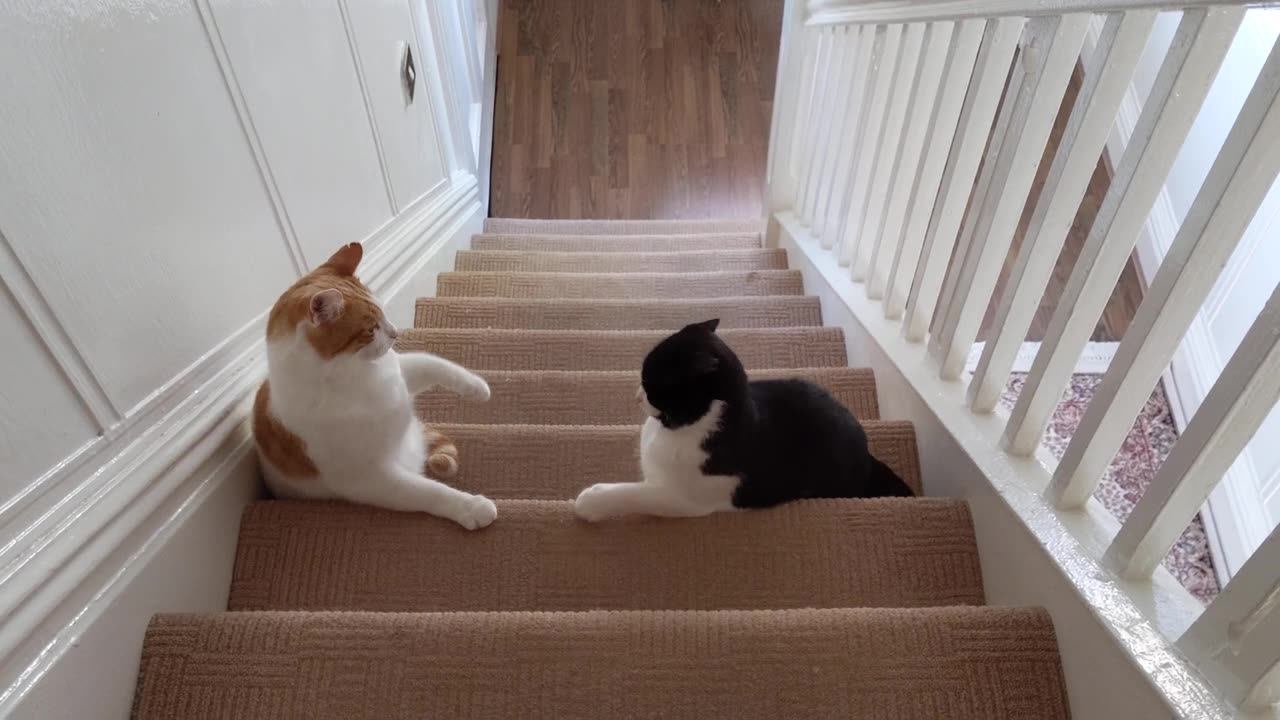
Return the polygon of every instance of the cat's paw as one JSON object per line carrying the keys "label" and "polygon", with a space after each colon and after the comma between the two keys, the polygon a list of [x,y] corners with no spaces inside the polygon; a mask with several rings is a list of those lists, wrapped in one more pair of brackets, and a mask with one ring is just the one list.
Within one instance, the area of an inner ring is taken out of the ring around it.
{"label": "cat's paw", "polygon": [[473,375],[467,381],[461,390],[461,395],[466,398],[476,400],[480,402],[486,402],[490,399],[491,395],[490,387],[484,379],[478,376]]}
{"label": "cat's paw", "polygon": [[597,522],[615,515],[610,489],[602,485],[592,485],[581,492],[575,500],[574,510],[577,516],[590,522]]}
{"label": "cat's paw", "polygon": [[461,506],[453,519],[466,530],[474,530],[483,528],[493,523],[497,515],[497,508],[493,501],[483,496],[473,495],[462,502]]}

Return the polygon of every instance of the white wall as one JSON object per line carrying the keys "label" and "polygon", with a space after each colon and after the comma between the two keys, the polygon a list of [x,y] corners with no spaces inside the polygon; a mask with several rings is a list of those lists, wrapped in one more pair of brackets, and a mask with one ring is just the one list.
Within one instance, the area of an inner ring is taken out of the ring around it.
{"label": "white wall", "polygon": [[[244,400],[261,376],[263,315],[284,287],[347,241],[366,241],[364,274],[400,324],[411,316],[411,293],[432,293],[434,275],[482,220],[487,171],[477,166],[474,103],[492,83],[492,72],[472,71],[493,54],[496,2],[484,0],[165,0],[161,2],[12,0],[0,6],[0,328],[4,372],[0,379],[0,716],[34,696],[46,702],[21,705],[33,717],[75,716],[76,710],[48,705],[63,695],[38,682],[71,647],[83,658],[83,614],[120,619],[134,631],[152,610],[206,610],[225,601],[204,591],[226,580],[239,505],[257,491],[243,434]],[[151,592],[146,614],[124,600],[124,615],[106,613],[102,591],[133,598],[135,575],[161,580],[158,538],[181,537],[195,510],[217,503],[217,513],[201,516],[202,562],[172,562],[201,593]],[[400,75],[407,47],[417,63],[417,81],[411,102]],[[91,650],[128,670],[137,658]]]}
{"label": "white wall", "polygon": [[[1280,243],[1274,241],[1280,231],[1280,183],[1275,184],[1251,223],[1174,360],[1170,375],[1175,402],[1183,421],[1194,413],[1280,279]],[[1280,31],[1280,10],[1250,9],[1173,166],[1163,192],[1153,210],[1138,249],[1144,276],[1153,277],[1201,186]],[[1232,468],[1227,479],[1210,504],[1220,570],[1234,572],[1280,520],[1280,446],[1273,439],[1280,436],[1280,412],[1276,410]],[[1148,94],[1180,19],[1180,13],[1168,12],[1158,15],[1153,32],[1136,69],[1129,102],[1132,121]],[[1113,159],[1117,162],[1129,135],[1120,121],[1109,144]]]}

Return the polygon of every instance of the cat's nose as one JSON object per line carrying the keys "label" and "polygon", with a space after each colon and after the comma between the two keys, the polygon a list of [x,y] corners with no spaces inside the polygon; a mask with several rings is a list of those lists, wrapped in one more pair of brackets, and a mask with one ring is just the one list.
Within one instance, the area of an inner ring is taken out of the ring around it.
{"label": "cat's nose", "polygon": [[390,339],[393,340],[397,339],[398,335],[398,329],[393,326],[388,325],[386,332]]}

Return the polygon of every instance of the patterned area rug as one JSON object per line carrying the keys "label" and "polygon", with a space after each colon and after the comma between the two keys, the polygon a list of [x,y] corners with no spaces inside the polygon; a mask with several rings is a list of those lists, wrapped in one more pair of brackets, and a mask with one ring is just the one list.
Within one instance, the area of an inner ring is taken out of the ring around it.
{"label": "patterned area rug", "polygon": [[[1162,383],[1156,388],[1113,461],[1094,495],[1122,523],[1127,518],[1165,460],[1177,439],[1177,432]],[[1213,599],[1220,590],[1202,517],[1198,513],[1162,563],[1186,589],[1204,603]],[[1042,442],[1057,458],[1061,458],[1102,378],[1100,374],[1076,374],[1068,391],[1056,410]],[[1011,410],[1027,375],[1014,373],[1001,400],[1005,407]]]}

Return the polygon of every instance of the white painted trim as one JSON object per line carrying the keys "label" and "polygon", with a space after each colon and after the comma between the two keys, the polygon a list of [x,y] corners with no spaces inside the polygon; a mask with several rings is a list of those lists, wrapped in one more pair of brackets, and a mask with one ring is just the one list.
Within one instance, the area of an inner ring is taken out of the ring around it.
{"label": "white painted trim", "polygon": [[[0,281],[13,298],[85,408],[94,419],[100,432],[105,432],[123,417],[123,413],[106,392],[99,378],[55,311],[31,276],[28,268],[1,229],[0,232]],[[0,523],[3,522],[4,507],[0,505]]]}
{"label": "white painted trim", "polygon": [[[144,565],[176,523],[185,521],[182,508],[193,508],[199,493],[216,491],[190,479],[199,467],[239,462],[251,449],[242,436],[251,395],[265,372],[264,311],[136,407],[108,433],[78,451],[0,509],[0,525],[13,540],[0,549],[0,659],[0,716],[5,716],[75,643],[85,616],[104,612],[102,595],[127,577],[131,564]],[[378,296],[399,304],[397,296],[429,262],[437,261],[479,228],[483,219],[475,176],[470,176],[434,197],[424,197],[364,240],[371,249],[360,274]],[[174,513],[156,515],[161,507],[174,507]]]}
{"label": "white painted trim", "polygon": [[267,193],[277,222],[298,276],[308,272],[308,262],[285,203],[246,101],[216,19],[208,0],[195,0],[195,5],[224,82],[259,172],[260,178]]}
{"label": "white painted trim", "polygon": [[[1237,716],[1183,657],[1174,642],[1201,612],[1201,605],[1161,567],[1148,582],[1125,581],[1100,561],[1119,525],[1095,499],[1078,511],[1057,511],[1041,494],[1051,476],[1054,460],[1043,447],[1026,459],[999,450],[1008,414],[1000,410],[979,416],[967,408],[965,383],[942,380],[920,344],[902,338],[899,323],[885,318],[881,311],[788,212],[770,222],[770,245],[787,249],[793,267],[804,273],[807,288],[822,298],[824,318],[851,318],[844,326],[852,362],[869,364],[876,372],[886,410],[917,423],[922,462],[944,464],[925,468],[926,493],[966,497],[973,507],[989,602],[1043,605],[1054,615],[1073,714],[1078,717],[1165,717],[1226,720]],[[991,528],[993,523],[1004,523],[1011,532]],[[1131,686],[1123,678],[1142,678]],[[1141,706],[1135,713],[1119,708]],[[1037,578],[1024,573],[1034,567]]]}
{"label": "white painted trim", "polygon": [[1198,7],[1235,5],[1242,6],[1259,4],[1259,0],[809,0],[808,6],[810,13],[809,25],[860,23],[893,23],[1016,16],[1029,17],[1078,13],[1100,13],[1124,10],[1179,10]]}

